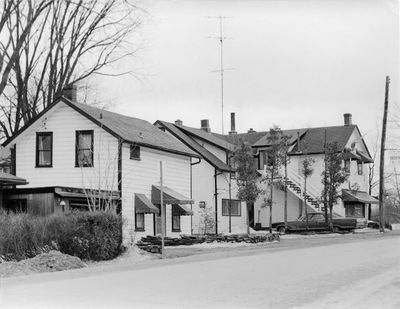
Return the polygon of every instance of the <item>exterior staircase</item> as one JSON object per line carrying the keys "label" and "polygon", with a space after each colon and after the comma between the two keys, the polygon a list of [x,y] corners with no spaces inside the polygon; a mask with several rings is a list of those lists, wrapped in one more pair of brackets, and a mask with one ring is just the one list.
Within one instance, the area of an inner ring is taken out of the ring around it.
{"label": "exterior staircase", "polygon": [[304,178],[300,175],[295,172],[295,171],[288,169],[287,178],[287,186],[288,190],[298,197],[300,199],[304,202],[304,195],[306,198],[306,203],[314,212],[319,212],[323,210],[323,205],[320,201],[320,196],[321,192],[319,192],[318,188],[314,187],[311,183],[307,183],[306,195],[303,191],[304,183]]}

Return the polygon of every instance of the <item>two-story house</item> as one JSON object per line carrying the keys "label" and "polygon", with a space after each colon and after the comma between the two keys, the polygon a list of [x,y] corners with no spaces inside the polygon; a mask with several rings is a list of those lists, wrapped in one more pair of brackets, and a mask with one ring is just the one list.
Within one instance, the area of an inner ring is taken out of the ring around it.
{"label": "two-story house", "polygon": [[161,232],[160,202],[161,198],[160,190],[161,160],[163,167],[163,197],[166,208],[166,236],[191,233],[191,206],[194,202],[191,193],[192,161],[198,161],[197,154],[168,134],[164,133],[147,121],[114,113],[73,101],[73,95],[69,99],[62,97],[49,106],[3,144],[12,150],[15,175],[25,179],[30,183],[21,188],[5,190],[5,205],[22,204],[27,212],[45,215],[50,213],[68,211],[74,209],[83,210],[101,208],[114,208],[121,213],[124,221],[123,235],[125,243],[136,241],[143,235],[154,235]]}
{"label": "two-story house", "polygon": [[[336,214],[346,217],[368,218],[368,205],[379,203],[376,199],[368,195],[368,164],[373,162],[367,147],[357,125],[352,124],[351,114],[344,114],[344,125],[327,127],[282,130],[283,135],[290,137],[287,141],[288,149],[288,165],[287,169],[288,185],[288,220],[294,220],[303,214],[306,206],[310,212],[319,212],[324,210],[321,198],[323,188],[322,179],[322,173],[324,170],[325,142],[337,142],[338,152],[344,152],[343,167],[347,169],[348,179],[341,187],[341,196],[333,210]],[[252,145],[255,155],[255,163],[261,175],[260,180],[265,176],[265,166],[268,162],[269,138],[269,132],[256,132],[252,129],[247,133],[227,136],[217,135],[227,141],[233,143],[235,139],[242,139]],[[264,227],[269,227],[269,207],[266,207],[265,198],[268,198],[268,193],[270,189],[266,183],[260,181],[259,186],[265,190],[253,206],[254,223]],[[276,186],[273,190],[273,206],[272,214],[273,222],[282,221],[284,217],[284,187]],[[313,159],[312,169],[313,173],[307,180],[307,196],[306,205],[304,205],[304,178],[302,174],[302,162],[306,157]],[[281,168],[280,175],[284,177],[284,170]]]}
{"label": "two-story house", "polygon": [[183,125],[182,121],[178,120],[174,123],[171,123],[159,120],[154,124],[174,137],[200,156],[202,160],[192,165],[192,197],[197,202],[193,206],[193,233],[197,234],[208,233],[247,233],[247,228],[248,212],[246,208],[246,203],[237,199],[237,187],[232,159],[235,145],[217,136],[211,132],[208,120],[201,120],[201,128],[188,127]]}

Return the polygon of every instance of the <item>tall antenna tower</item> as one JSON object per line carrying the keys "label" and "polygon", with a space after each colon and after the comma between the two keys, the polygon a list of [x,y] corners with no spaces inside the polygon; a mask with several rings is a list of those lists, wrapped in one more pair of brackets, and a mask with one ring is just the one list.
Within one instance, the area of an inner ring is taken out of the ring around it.
{"label": "tall antenna tower", "polygon": [[220,44],[220,69],[218,70],[212,71],[220,73],[221,93],[221,110],[222,130],[222,134],[224,134],[224,72],[231,69],[228,69],[224,68],[223,46],[224,41],[229,38],[224,36],[223,27],[223,20],[230,17],[224,16],[210,16],[207,18],[219,19],[219,28],[220,32],[219,36],[215,37],[210,36],[209,38],[215,39],[219,40]]}

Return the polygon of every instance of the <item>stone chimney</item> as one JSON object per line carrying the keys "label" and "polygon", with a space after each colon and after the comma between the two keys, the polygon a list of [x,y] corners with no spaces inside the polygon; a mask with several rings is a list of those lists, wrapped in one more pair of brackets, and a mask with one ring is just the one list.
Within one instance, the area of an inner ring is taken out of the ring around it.
{"label": "stone chimney", "polygon": [[254,131],[253,128],[250,128],[248,131],[248,133],[256,133],[255,129]]}
{"label": "stone chimney", "polygon": [[229,135],[237,134],[236,130],[235,129],[235,113],[233,112],[231,112],[231,132],[230,130]]}
{"label": "stone chimney", "polygon": [[348,113],[346,113],[342,116],[344,116],[344,126],[351,126],[352,124],[352,114]]}
{"label": "stone chimney", "polygon": [[201,121],[201,129],[207,132],[208,132],[212,131],[210,129],[209,121],[208,119],[204,119],[202,120]]}
{"label": "stone chimney", "polygon": [[64,97],[73,102],[77,102],[77,86],[74,84],[70,84],[66,86],[65,86],[62,93]]}
{"label": "stone chimney", "polygon": [[175,121],[175,125],[183,126],[181,125],[183,125],[183,121],[178,119]]}

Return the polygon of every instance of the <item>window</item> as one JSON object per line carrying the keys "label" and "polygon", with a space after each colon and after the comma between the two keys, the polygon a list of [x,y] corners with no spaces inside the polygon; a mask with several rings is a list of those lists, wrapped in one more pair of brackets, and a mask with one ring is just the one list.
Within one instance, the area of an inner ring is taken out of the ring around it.
{"label": "window", "polygon": [[94,131],[91,130],[87,131],[76,131],[76,159],[75,166],[78,167],[93,167],[93,132]]}
{"label": "window", "polygon": [[231,211],[229,212],[229,199],[222,199],[222,215],[225,216],[229,216],[229,213],[230,213],[231,216],[241,216],[241,201],[239,200],[231,200]]}
{"label": "window", "polygon": [[363,175],[363,163],[361,162],[357,162],[357,167],[358,175]]}
{"label": "window", "polygon": [[355,204],[345,204],[345,215],[346,217],[359,218],[365,218],[365,204],[357,203],[353,203]]}
{"label": "window", "polygon": [[145,231],[145,214],[143,213],[136,213],[135,216],[135,230],[138,231]]}
{"label": "window", "polygon": [[349,160],[345,160],[344,163],[344,168],[346,172],[346,173],[350,173],[350,167],[351,161]]}
{"label": "window", "polygon": [[38,132],[36,136],[36,167],[52,167],[52,159],[53,137],[52,132]]}
{"label": "window", "polygon": [[136,160],[140,160],[140,146],[136,145],[130,145],[130,159]]}
{"label": "window", "polygon": [[172,218],[172,232],[181,232],[181,224],[180,220],[182,218],[178,215],[173,215]]}

